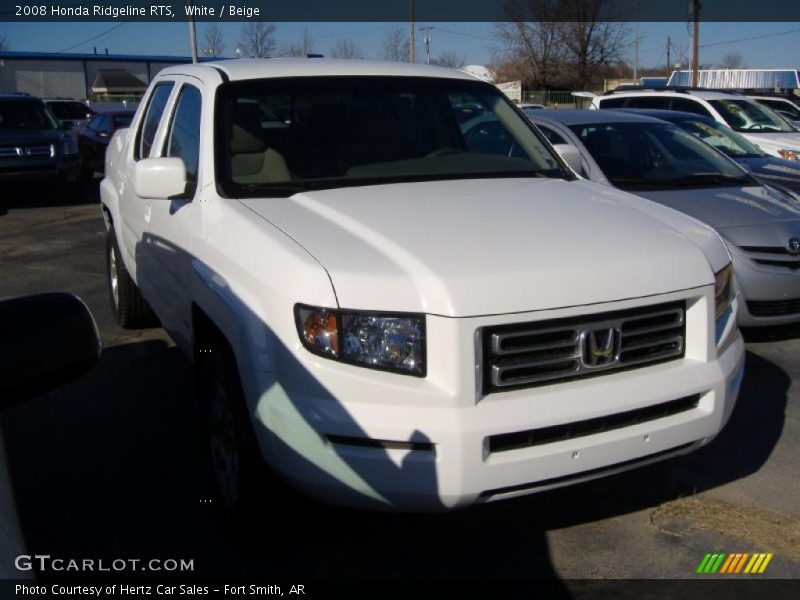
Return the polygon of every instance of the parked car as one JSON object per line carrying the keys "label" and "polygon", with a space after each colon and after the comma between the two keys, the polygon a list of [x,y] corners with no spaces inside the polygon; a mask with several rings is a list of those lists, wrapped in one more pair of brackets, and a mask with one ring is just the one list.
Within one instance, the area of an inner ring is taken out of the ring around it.
{"label": "parked car", "polygon": [[[195,365],[221,503],[235,515],[269,512],[276,490],[259,500],[264,460],[300,489],[326,501],[387,510],[444,510],[536,492],[612,473],[694,450],[716,436],[732,412],[743,373],[744,344],[736,326],[730,255],[715,231],[671,209],[576,177],[497,87],[451,69],[395,63],[314,59],[254,59],[166,67],[154,78],[129,129],[117,131],[109,145],[100,195],[107,228],[108,279],[112,309],[120,325],[133,328],[151,321],[150,310]],[[473,102],[494,115],[516,150],[495,152],[491,140],[466,138],[458,124],[457,106]],[[283,114],[281,127],[262,125],[263,109],[306,104],[308,119]]]}
{"label": "parked car", "polygon": [[715,228],[726,242],[733,257],[735,279],[745,301],[739,304],[738,320],[741,326],[761,326],[800,322],[800,202],[788,193],[760,183],[734,162],[675,125],[631,112],[630,111],[554,111],[530,117],[580,174],[596,182],[622,189],[686,213]]}
{"label": "parked car", "polygon": [[777,112],[785,117],[793,123],[797,127],[800,123],[800,107],[796,102],[789,98],[778,95],[758,95],[748,94],[748,97],[753,99]]}
{"label": "parked car", "polygon": [[103,173],[106,149],[111,138],[116,131],[121,128],[129,127],[135,111],[129,110],[116,110],[96,113],[89,122],[77,130],[77,142],[82,161],[84,175],[90,179],[96,171]]}
{"label": "parked car", "polygon": [[[73,294],[51,293],[0,301],[0,370],[0,412],[14,402],[20,402],[55,388],[85,373],[98,361],[101,351],[99,336],[93,317],[84,303]],[[30,579],[32,571],[15,569],[15,557],[25,554],[24,541],[18,518],[1,429],[0,432],[0,579]]]}
{"label": "parked car", "polygon": [[741,134],[769,154],[791,160],[800,160],[800,132],[791,123],[768,107],[742,95],[711,90],[687,88],[669,88],[667,89],[644,89],[636,91],[628,90],[618,92],[612,91],[604,95],[593,97],[591,107],[603,109],[635,108],[640,109],[661,109],[695,113],[714,119]]}
{"label": "parked car", "polygon": [[65,130],[69,130],[76,129],[87,122],[95,114],[94,110],[85,104],[74,99],[62,98],[45,98],[43,100],[46,106],[55,117],[61,128]]}
{"label": "parked car", "polygon": [[32,97],[20,95],[0,95],[0,182],[8,182],[21,180],[38,181],[45,179],[57,179],[65,182],[76,181],[80,170],[80,161],[76,142],[60,128],[41,100]]}
{"label": "parked car", "polygon": [[761,182],[800,193],[800,162],[788,160],[766,154],[757,146],[728,127],[712,119],[691,113],[653,109],[618,109],[624,112],[630,112],[663,120],[674,124],[702,140],[728,156],[749,172]]}

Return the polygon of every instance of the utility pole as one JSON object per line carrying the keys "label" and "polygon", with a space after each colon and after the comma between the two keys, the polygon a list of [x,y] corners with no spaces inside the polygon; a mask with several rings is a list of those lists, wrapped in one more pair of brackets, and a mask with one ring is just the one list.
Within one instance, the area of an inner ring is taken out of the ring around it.
{"label": "utility pole", "polygon": [[701,6],[699,0],[690,0],[690,7],[692,15],[693,25],[693,39],[692,62],[692,87],[697,87],[699,74],[699,17]]}
{"label": "utility pole", "polygon": [[197,63],[198,58],[197,56],[197,52],[196,33],[194,16],[192,8],[193,6],[193,0],[188,0],[187,4],[190,10],[189,13],[189,25],[190,41],[192,61],[193,63]]}
{"label": "utility pole", "polygon": [[638,82],[638,71],[639,49],[639,37],[640,17],[639,12],[640,4],[639,0],[637,0],[637,11],[636,34],[635,43],[634,64],[633,75],[634,83]]}
{"label": "utility pole", "polygon": [[430,52],[431,36],[430,31],[434,28],[430,26],[426,26],[424,27],[420,27],[420,31],[421,30],[425,32],[424,42],[426,49],[426,64],[430,66]]}
{"label": "utility pole", "polygon": [[409,26],[410,30],[409,41],[409,62],[414,64],[415,60],[415,36],[414,13],[414,0],[409,0],[410,19]]}
{"label": "utility pole", "polygon": [[667,59],[666,60],[668,77],[671,72],[672,67],[670,51],[671,49],[671,40],[669,35],[667,38],[666,55]]}

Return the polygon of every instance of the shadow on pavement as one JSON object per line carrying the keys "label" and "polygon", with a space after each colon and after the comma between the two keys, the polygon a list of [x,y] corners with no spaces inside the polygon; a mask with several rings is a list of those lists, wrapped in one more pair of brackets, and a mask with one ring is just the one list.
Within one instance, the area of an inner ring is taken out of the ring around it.
{"label": "shadow on pavement", "polygon": [[[157,339],[107,348],[94,372],[60,390],[7,410],[2,419],[22,523],[30,553],[72,558],[186,558],[195,560],[195,571],[180,576],[338,577],[491,577],[556,578],[544,530],[532,528],[512,512],[491,509],[434,515],[412,515],[365,512],[323,505],[300,494],[283,484],[276,485],[274,507],[267,507],[268,517],[253,533],[263,543],[245,548],[230,535],[222,510],[212,502],[213,482],[207,472],[195,404],[193,370],[177,349]],[[49,573],[60,579],[74,573]],[[558,583],[557,594],[566,595]],[[37,574],[46,581],[48,573]]]}
{"label": "shadow on pavement", "polygon": [[6,215],[9,209],[34,208],[99,203],[99,188],[100,178],[96,177],[92,180],[73,183],[49,182],[18,182],[4,185],[3,195],[0,199],[0,216]]}

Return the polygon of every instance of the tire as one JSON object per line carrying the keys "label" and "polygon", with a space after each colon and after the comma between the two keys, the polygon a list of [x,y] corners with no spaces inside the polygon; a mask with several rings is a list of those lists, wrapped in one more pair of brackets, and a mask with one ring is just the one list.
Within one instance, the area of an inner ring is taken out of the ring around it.
{"label": "tire", "polygon": [[122,327],[128,329],[136,329],[154,326],[157,322],[149,306],[142,296],[140,291],[127,271],[121,256],[113,226],[107,234],[106,243],[106,258],[108,291],[112,312],[117,323]]}
{"label": "tire", "polygon": [[198,392],[210,479],[213,483],[215,499],[221,506],[229,523],[241,541],[248,542],[253,531],[253,526],[259,524],[266,516],[265,506],[274,507],[275,502],[267,499],[266,489],[272,476],[261,455],[243,394],[239,375],[232,352],[226,344],[220,343],[198,352],[196,361]]}

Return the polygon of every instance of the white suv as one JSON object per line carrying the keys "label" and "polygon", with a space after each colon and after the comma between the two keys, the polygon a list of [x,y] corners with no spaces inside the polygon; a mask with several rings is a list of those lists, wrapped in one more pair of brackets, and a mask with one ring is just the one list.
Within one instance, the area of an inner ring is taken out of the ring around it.
{"label": "white suv", "polygon": [[784,118],[777,114],[771,109],[754,100],[742,95],[716,91],[686,88],[652,89],[613,91],[601,96],[594,96],[590,108],[608,109],[631,108],[672,110],[699,114],[711,118],[742,134],[768,154],[791,160],[800,160],[800,132]]}
{"label": "white suv", "polygon": [[[539,134],[497,88],[457,71],[405,64],[315,59],[225,60],[165,69],[154,79],[129,129],[116,133],[109,146],[100,196],[107,225],[108,280],[113,310],[122,326],[144,325],[152,310],[180,348],[195,361],[221,499],[238,514],[270,510],[259,498],[265,480],[259,472],[264,460],[301,489],[328,501],[385,509],[441,510],[525,494],[600,476],[691,451],[712,439],[728,421],[743,374],[744,346],[736,325],[729,253],[718,236],[703,224],[654,203],[574,177]],[[495,117],[462,134],[455,110],[471,102]]]}

